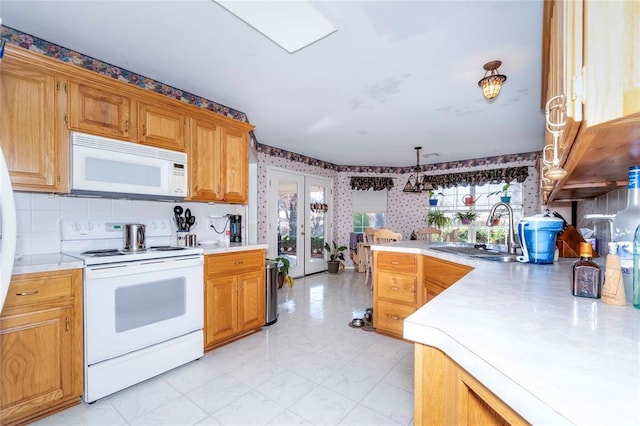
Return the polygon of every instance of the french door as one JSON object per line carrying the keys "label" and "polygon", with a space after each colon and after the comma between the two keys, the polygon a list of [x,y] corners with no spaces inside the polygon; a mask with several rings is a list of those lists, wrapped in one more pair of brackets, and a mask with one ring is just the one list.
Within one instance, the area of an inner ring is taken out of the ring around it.
{"label": "french door", "polygon": [[331,241],[326,237],[331,235],[332,218],[332,180],[330,179],[273,169],[268,169],[269,190],[268,195],[268,256],[272,259],[276,257],[286,257],[290,262],[290,275],[296,277],[326,270],[327,266],[325,258],[324,241]]}

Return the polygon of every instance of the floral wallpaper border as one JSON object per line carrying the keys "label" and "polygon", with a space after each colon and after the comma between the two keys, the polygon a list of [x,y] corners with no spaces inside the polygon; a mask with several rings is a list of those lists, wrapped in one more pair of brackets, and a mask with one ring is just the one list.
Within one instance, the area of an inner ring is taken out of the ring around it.
{"label": "floral wallpaper border", "polygon": [[9,43],[44,55],[100,74],[124,82],[129,83],[141,88],[152,91],[213,112],[239,121],[248,122],[246,114],[228,107],[201,97],[116,66],[110,64],[75,51],[41,39],[3,25],[0,29],[0,36]]}
{"label": "floral wallpaper border", "polygon": [[[332,163],[316,159],[300,154],[292,152],[279,148],[263,144],[256,141],[256,150],[261,153],[270,156],[284,159],[339,172],[368,173],[386,174],[389,173],[398,174],[413,173],[415,170],[415,166],[400,167],[376,166],[337,165]],[[534,152],[513,154],[449,162],[422,165],[422,173],[436,172],[471,167],[482,167],[523,162],[530,163],[535,163],[540,155],[539,151]]]}

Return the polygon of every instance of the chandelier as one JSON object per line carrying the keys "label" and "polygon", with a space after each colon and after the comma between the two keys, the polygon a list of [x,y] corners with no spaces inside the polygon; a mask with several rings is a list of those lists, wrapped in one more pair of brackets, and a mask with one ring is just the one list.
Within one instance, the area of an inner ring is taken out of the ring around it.
{"label": "chandelier", "polygon": [[503,84],[507,78],[505,75],[499,74],[497,70],[502,63],[501,61],[495,60],[484,64],[485,73],[483,78],[478,82],[478,86],[482,87],[483,92],[485,97],[490,100],[496,97],[499,93]]}
{"label": "chandelier", "polygon": [[403,192],[408,193],[420,193],[423,191],[428,191],[432,189],[432,184],[426,181],[426,176],[421,174],[422,170],[419,161],[420,151],[422,147],[413,147],[416,151],[416,166],[413,173],[409,177],[403,189]]}

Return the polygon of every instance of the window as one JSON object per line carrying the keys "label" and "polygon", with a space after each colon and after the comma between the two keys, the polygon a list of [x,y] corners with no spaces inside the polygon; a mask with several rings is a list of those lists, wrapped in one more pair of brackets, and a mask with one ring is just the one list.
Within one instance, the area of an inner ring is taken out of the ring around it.
{"label": "window", "polygon": [[[489,184],[481,186],[452,187],[441,191],[444,195],[441,204],[438,208],[442,210],[452,221],[443,228],[443,238],[453,241],[490,244],[506,244],[506,239],[509,231],[507,209],[501,206],[495,211],[499,219],[494,226],[487,226],[486,224],[491,207],[496,203],[501,201],[502,191],[505,184]],[[514,213],[514,223],[518,223],[522,216],[522,188],[520,183],[511,183],[506,193],[511,197],[509,203]],[[474,211],[478,217],[469,224],[465,224],[457,217],[457,213],[469,212]],[[473,204],[465,204],[465,198],[473,200]]]}
{"label": "window", "polygon": [[358,190],[352,190],[352,197],[353,227],[353,232],[363,232],[368,227],[379,228],[384,226],[385,222],[385,217],[387,205],[387,190],[375,191],[370,189],[366,191]]}

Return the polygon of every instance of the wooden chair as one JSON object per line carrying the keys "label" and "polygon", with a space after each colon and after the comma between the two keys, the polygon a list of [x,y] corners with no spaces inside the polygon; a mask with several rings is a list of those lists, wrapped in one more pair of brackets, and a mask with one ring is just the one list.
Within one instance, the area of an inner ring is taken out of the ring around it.
{"label": "wooden chair", "polygon": [[381,244],[399,241],[403,239],[402,234],[398,233],[386,228],[381,228],[375,232],[374,237],[374,244]]}
{"label": "wooden chair", "polygon": [[374,241],[374,235],[377,230],[374,228],[369,227],[364,230],[363,236],[363,249],[365,252],[365,260],[366,258],[365,267],[365,279],[364,281],[365,285],[368,285],[369,275],[371,271],[372,267],[372,257],[371,253],[370,246]]}
{"label": "wooden chair", "polygon": [[442,231],[440,229],[433,227],[426,227],[418,230],[417,234],[419,239],[425,240],[429,242],[431,242],[431,236],[434,235],[442,235]]}

